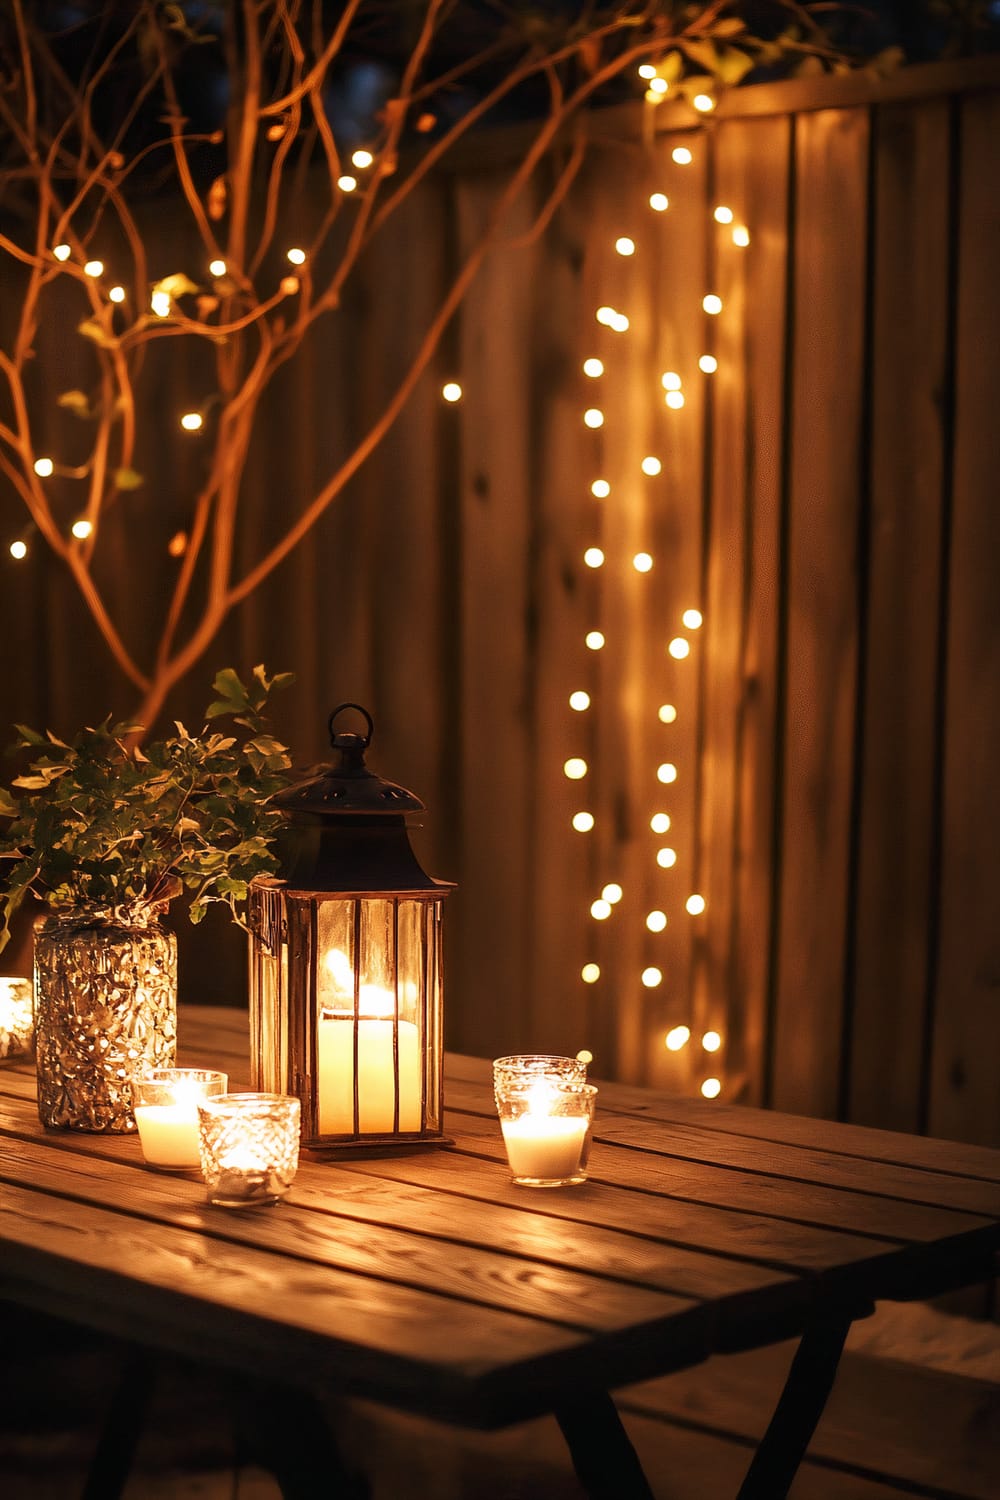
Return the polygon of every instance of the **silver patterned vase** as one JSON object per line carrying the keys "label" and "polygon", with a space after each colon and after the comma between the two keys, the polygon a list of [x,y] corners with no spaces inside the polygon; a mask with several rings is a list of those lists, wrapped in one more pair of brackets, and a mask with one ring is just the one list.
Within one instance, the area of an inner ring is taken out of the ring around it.
{"label": "silver patterned vase", "polygon": [[39,1116],[47,1128],[119,1134],[135,1130],[131,1084],[133,1076],[149,1068],[174,1065],[176,1044],[176,938],[154,918],[113,920],[82,911],[44,917],[36,924],[34,938],[36,1064]]}

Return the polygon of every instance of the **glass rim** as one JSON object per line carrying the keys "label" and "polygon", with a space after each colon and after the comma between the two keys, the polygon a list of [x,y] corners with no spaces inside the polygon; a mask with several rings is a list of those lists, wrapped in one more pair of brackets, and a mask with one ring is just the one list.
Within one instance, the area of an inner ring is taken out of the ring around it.
{"label": "glass rim", "polygon": [[556,1072],[581,1070],[586,1071],[587,1064],[578,1058],[565,1055],[528,1053],[530,1054],[513,1054],[493,1060],[493,1068],[495,1073],[500,1070],[509,1071],[522,1070],[526,1072],[550,1070]]}
{"label": "glass rim", "polygon": [[148,1069],[134,1077],[133,1082],[137,1084],[147,1083],[165,1083],[184,1080],[208,1082],[221,1078],[225,1080],[229,1077],[224,1070],[174,1066],[162,1066]]}
{"label": "glass rim", "polygon": [[[566,1098],[583,1098],[590,1100],[595,1099],[599,1091],[597,1085],[584,1081],[567,1080],[552,1083],[547,1090],[555,1104]],[[537,1085],[534,1081],[516,1080],[506,1088],[496,1090],[498,1098],[522,1099],[533,1093]]]}
{"label": "glass rim", "polygon": [[198,1108],[212,1114],[230,1113],[234,1115],[250,1112],[256,1108],[264,1113],[271,1111],[280,1111],[290,1113],[301,1109],[301,1103],[297,1095],[263,1092],[246,1091],[228,1093],[198,1101]]}

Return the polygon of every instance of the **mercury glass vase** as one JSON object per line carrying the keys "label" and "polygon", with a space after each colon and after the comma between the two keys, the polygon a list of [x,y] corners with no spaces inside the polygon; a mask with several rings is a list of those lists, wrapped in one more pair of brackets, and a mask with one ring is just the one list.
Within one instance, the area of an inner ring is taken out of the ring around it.
{"label": "mercury glass vase", "polygon": [[144,923],[105,921],[83,914],[62,914],[41,919],[36,925],[34,945],[36,1065],[39,1115],[45,1127],[103,1133],[122,1133],[135,1131],[132,1080],[138,1073],[174,1064],[176,1045],[176,938],[153,918]]}

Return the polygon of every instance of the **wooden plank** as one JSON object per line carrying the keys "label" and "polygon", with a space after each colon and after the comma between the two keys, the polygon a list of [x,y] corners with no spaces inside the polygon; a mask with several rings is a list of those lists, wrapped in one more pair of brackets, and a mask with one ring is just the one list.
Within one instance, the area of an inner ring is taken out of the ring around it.
{"label": "wooden plank", "polygon": [[1000,721],[996,684],[1000,675],[1000,642],[993,561],[1000,547],[1000,520],[996,503],[996,478],[1000,453],[992,393],[997,386],[998,354],[994,332],[1000,307],[994,270],[1000,250],[1000,215],[990,174],[1000,116],[1000,96],[970,97],[962,107],[961,140],[962,155],[955,355],[955,423],[945,701],[944,705],[943,837],[940,900],[940,955],[936,980],[933,1065],[929,1121],[931,1130],[990,1144],[1000,1143],[1000,1093],[996,1086],[996,1059],[1000,1051],[1000,935],[996,924],[995,853],[1000,835],[1000,808],[995,773]]}
{"label": "wooden plank", "polygon": [[864,681],[856,948],[849,1066],[851,1119],[915,1131],[923,1117],[922,1083],[935,808],[935,686],[940,588],[943,433],[941,394],[946,376],[949,163],[947,104],[935,100],[919,108],[886,108],[877,115],[875,174],[875,232],[870,551]]}
{"label": "wooden plank", "polygon": [[830,1115],[837,1113],[845,974],[858,632],[856,596],[865,260],[867,118],[863,112],[828,112],[805,116],[796,122],[796,203],[789,538],[783,742],[783,792],[780,906],[771,1103],[781,1108]]}

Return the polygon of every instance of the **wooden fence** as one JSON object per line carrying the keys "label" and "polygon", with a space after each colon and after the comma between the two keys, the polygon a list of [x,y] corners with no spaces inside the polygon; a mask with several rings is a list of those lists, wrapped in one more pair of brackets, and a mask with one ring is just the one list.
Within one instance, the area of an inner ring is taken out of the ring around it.
{"label": "wooden fence", "polygon": [[[448,1043],[471,1052],[591,1049],[597,1073],[692,1090],[715,1076],[725,1097],[978,1141],[999,1138],[1000,746],[996,375],[1000,241],[993,150],[1000,131],[999,68],[990,62],[911,70],[880,86],[854,78],[738,91],[706,122],[675,106],[598,121],[585,166],[545,232],[531,232],[548,184],[540,182],[484,268],[436,363],[381,452],[308,542],[235,623],[223,654],[298,670],[301,686],[287,729],[307,759],[332,702],[360,697],[378,718],[377,768],[419,790],[431,808],[421,850],[435,873],[461,882],[449,915]],[[482,226],[506,177],[501,151],[484,142],[479,157],[432,185],[370,262],[340,343],[303,362],[290,389],[281,445],[261,434],[256,501],[260,526],[372,407],[439,298],[448,270]],[[59,706],[50,678],[79,676],[52,630],[66,586],[37,575],[2,605],[47,625],[48,662],[16,716],[41,718]],[[609,883],[623,890],[604,920],[590,914]],[[662,375],[679,375],[683,405],[667,405]],[[596,320],[602,306],[628,316],[624,333]],[[462,381],[462,403],[440,401],[446,378]]]}

